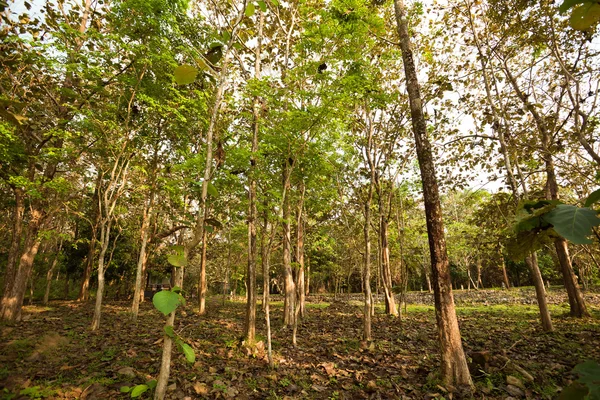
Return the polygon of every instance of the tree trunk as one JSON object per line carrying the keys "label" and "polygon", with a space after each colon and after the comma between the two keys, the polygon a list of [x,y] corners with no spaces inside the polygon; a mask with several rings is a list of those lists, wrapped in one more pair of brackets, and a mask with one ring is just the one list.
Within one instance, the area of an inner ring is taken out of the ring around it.
{"label": "tree trunk", "polygon": [[23,251],[21,256],[10,287],[4,293],[0,305],[0,320],[12,322],[20,320],[21,316],[21,310],[28,281],[32,271],[34,260],[42,240],[38,236],[38,232],[43,219],[43,215],[41,211],[34,208],[31,212],[30,221],[28,225]]}
{"label": "tree trunk", "polygon": [[206,273],[207,251],[207,231],[203,228],[203,236],[201,248],[200,273],[198,287],[198,296],[199,300],[198,304],[199,308],[199,314],[202,315],[206,313],[206,298],[207,290]]}
{"label": "tree trunk", "polygon": [[[173,339],[165,333],[163,333],[163,347],[160,371],[157,380],[157,384],[154,397],[155,400],[160,400],[164,399],[168,385],[168,381],[170,374],[170,368],[172,351]],[[183,287],[183,268],[174,267],[175,273],[174,286]],[[167,318],[165,327],[173,327],[175,318],[176,311],[172,311]]]}
{"label": "tree trunk", "polygon": [[[381,215],[380,221],[381,259],[382,267],[381,265],[382,281],[384,290],[386,307],[386,311],[389,315],[398,316],[398,311],[392,289],[392,282],[390,262],[390,254],[388,242],[388,222],[384,215]],[[383,211],[380,204],[380,213],[383,213]]]}
{"label": "tree trunk", "polygon": [[305,274],[304,251],[304,204],[305,188],[304,183],[301,183],[300,188],[300,196],[301,196],[298,208],[297,227],[296,261],[298,264],[298,269],[296,281],[298,305],[299,309],[299,316],[304,319],[305,311]]}
{"label": "tree trunk", "polygon": [[406,77],[411,113],[411,117],[422,181],[431,259],[435,304],[441,355],[441,376],[444,383],[451,386],[460,385],[473,385],[461,341],[461,337],[453,299],[440,202],[434,164],[432,157],[431,147],[427,137],[427,128],[423,112],[422,103],[416,70],[414,63],[403,0],[394,0],[395,9],[403,61]]}
{"label": "tree trunk", "polygon": [[365,214],[365,220],[363,230],[363,234],[365,242],[365,250],[363,268],[363,288],[364,296],[363,327],[363,340],[367,341],[371,340],[372,293],[371,292],[370,270],[371,244],[369,232],[371,217],[371,212],[370,207],[373,194],[373,185],[372,182],[369,184],[367,197],[364,204]]}
{"label": "tree trunk", "polygon": [[[509,133],[509,122],[504,113],[502,118],[492,99],[491,86],[486,70],[485,59],[483,51],[474,26],[472,14],[469,7],[469,17],[471,28],[473,32],[475,43],[477,47],[486,91],[487,101],[490,106],[494,120],[498,127],[497,132],[501,151],[503,155],[507,174],[507,178],[513,194],[513,200],[516,207],[520,199],[517,181],[514,175],[510,156],[506,142],[506,138]],[[552,327],[551,318],[548,310],[543,283],[537,260],[537,255],[534,253],[525,259],[530,270],[536,291],[536,296],[538,303],[543,329],[547,331],[552,331]],[[524,178],[517,162],[515,165],[521,181],[524,197],[527,197],[527,188]],[[506,68],[507,77],[516,91],[518,96],[522,95],[516,83]],[[505,263],[503,262],[502,266],[505,285],[508,290],[510,287],[506,271]],[[496,96],[500,96],[497,86],[496,87]]]}
{"label": "tree trunk", "polygon": [[529,257],[526,258],[526,263],[530,270],[536,292],[536,296],[538,303],[543,330],[549,332],[553,331],[553,326],[548,308],[544,283],[540,272],[536,253],[532,253]]}
{"label": "tree trunk", "polygon": [[150,226],[153,210],[156,185],[156,180],[158,156],[158,149],[155,147],[151,170],[150,185],[150,191],[148,195],[148,199],[143,210],[142,222],[141,231],[140,229],[141,242],[140,251],[137,264],[135,285],[131,311],[133,322],[137,321],[139,310],[139,305],[142,298],[143,300],[143,292],[144,288],[142,285],[145,266],[147,259],[147,246],[149,241],[150,231]]}
{"label": "tree trunk", "polygon": [[588,311],[582,294],[579,287],[576,276],[574,273],[571,262],[568,249],[567,242],[564,238],[558,238],[554,243],[560,263],[564,282],[568,295],[570,307],[570,315],[576,317],[589,317],[590,315]]}
{"label": "tree trunk", "polygon": [[282,221],[283,235],[283,263],[285,288],[284,311],[284,326],[292,327],[295,313],[295,292],[296,292],[291,263],[291,244],[290,221],[291,214],[290,209],[290,191],[291,187],[290,180],[290,176],[293,160],[285,160],[283,167],[283,205],[282,209],[283,215]]}
{"label": "tree trunk", "polygon": [[96,234],[97,236],[97,230],[101,220],[101,214],[99,208],[99,192],[102,182],[102,171],[98,170],[95,189],[92,198],[92,210],[94,220],[91,226],[91,235],[88,252],[86,260],[86,266],[84,270],[81,286],[77,299],[78,303],[89,300],[89,287],[95,259],[95,249],[97,241]]}
{"label": "tree trunk", "polygon": [[308,296],[310,292],[310,260],[308,254],[306,254],[305,257],[306,276],[305,285],[305,296]]}
{"label": "tree trunk", "polygon": [[53,273],[58,263],[58,261],[63,244],[63,240],[61,237],[60,243],[58,247],[57,252],[52,262],[51,266],[47,272],[45,293],[43,299],[43,306],[47,306],[49,299],[49,295],[51,287],[51,282],[53,277]]}
{"label": "tree trunk", "polygon": [[[257,219],[257,170],[256,159],[258,151],[258,142],[260,111],[260,102],[258,96],[255,96],[253,103],[253,125],[249,180],[249,202],[248,225],[248,244],[247,287],[246,328],[246,342],[251,345],[254,344],[256,327],[256,305],[257,299],[256,276],[256,269],[258,253],[257,244],[256,219]],[[257,44],[255,50],[255,69],[254,76],[256,80],[260,79],[261,69],[262,32],[264,23],[264,13],[259,9],[259,20],[257,38]]]}
{"label": "tree trunk", "polygon": [[91,330],[94,331],[98,330],[100,326],[101,313],[105,282],[105,256],[109,245],[112,220],[102,222],[100,227],[101,231],[100,236],[101,249],[98,261],[98,286],[96,294],[94,313],[91,326]]}

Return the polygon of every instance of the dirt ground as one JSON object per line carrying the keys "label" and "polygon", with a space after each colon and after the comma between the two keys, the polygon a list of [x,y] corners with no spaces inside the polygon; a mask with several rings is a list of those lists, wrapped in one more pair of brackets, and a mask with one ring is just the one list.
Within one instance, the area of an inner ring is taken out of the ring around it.
{"label": "dirt ground", "polygon": [[[299,330],[297,348],[291,347],[291,330],[281,330],[282,306],[278,301],[272,304],[273,345],[275,369],[269,369],[261,342],[252,352],[242,345],[242,333],[245,305],[241,302],[227,301],[224,305],[219,297],[209,299],[207,315],[201,317],[196,314],[191,303],[177,315],[175,331],[195,349],[197,358],[194,364],[187,363],[182,353],[175,349],[167,398],[178,399],[403,399],[450,398],[503,399],[511,398],[552,399],[577,376],[571,372],[576,364],[589,359],[600,361],[600,306],[591,304],[592,318],[576,319],[566,317],[568,307],[565,303],[551,306],[556,332],[546,333],[541,332],[536,306],[525,304],[460,305],[458,311],[464,345],[475,373],[476,391],[470,395],[451,393],[440,384],[436,371],[439,361],[434,309],[427,305],[410,305],[401,319],[385,316],[380,305],[373,321],[373,343],[361,342],[362,316],[360,302],[328,299],[308,303],[306,316]],[[144,383],[156,377],[160,362],[164,317],[147,302],[143,304],[137,325],[129,321],[128,302],[111,302],[104,307],[100,332],[89,331],[94,305],[71,302],[53,302],[49,307],[25,306],[23,322],[12,325],[0,325],[0,399],[48,398],[65,399],[88,399],[129,398],[119,388]],[[263,313],[259,311],[258,332],[264,340]],[[151,398],[151,392],[146,392],[139,398]]]}

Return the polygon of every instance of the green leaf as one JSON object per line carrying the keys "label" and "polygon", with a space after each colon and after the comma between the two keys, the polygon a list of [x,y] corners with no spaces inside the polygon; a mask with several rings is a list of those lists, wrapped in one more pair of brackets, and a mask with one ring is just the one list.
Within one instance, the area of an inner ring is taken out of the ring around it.
{"label": "green leaf", "polygon": [[571,205],[560,204],[546,215],[541,217],[547,222],[553,225],[554,229],[559,235],[575,244],[591,244],[592,242],[588,237],[592,232],[592,228],[600,224],[600,219],[595,211],[588,208],[581,208]]}
{"label": "green leaf", "polygon": [[183,267],[187,265],[187,260],[185,256],[181,254],[172,254],[174,255],[169,255],[167,259],[169,263],[173,266],[178,267]]}
{"label": "green leaf", "polygon": [[600,189],[597,189],[597,190],[591,193],[586,200],[584,207],[589,207],[600,200]]}
{"label": "green leaf", "polygon": [[587,399],[594,400],[600,399],[600,364],[595,361],[588,360],[575,366],[573,371],[579,374],[580,378],[579,377],[578,382],[585,385],[589,389],[589,393]]}
{"label": "green leaf", "polygon": [[227,31],[223,31],[222,36],[221,34],[221,39],[223,43],[227,44],[229,41],[231,37],[231,34]]}
{"label": "green leaf", "polygon": [[278,4],[280,4],[278,0],[271,0],[271,3],[276,7],[280,5]]}
{"label": "green leaf", "polygon": [[179,294],[182,291],[181,287],[177,286],[174,286],[171,290],[171,291]]}
{"label": "green leaf", "polygon": [[196,358],[193,348],[186,343],[182,342],[180,342],[180,347],[186,358],[189,363],[194,363]]}
{"label": "green leaf", "polygon": [[257,2],[258,5],[262,12],[266,12],[267,10],[267,6],[265,2],[261,0]]}
{"label": "green leaf", "polygon": [[586,3],[579,6],[573,10],[569,21],[571,26],[575,29],[582,31],[586,30],[596,24],[600,19],[600,4],[595,2],[591,3]]}
{"label": "green leaf", "polygon": [[208,182],[207,191],[208,194],[214,197],[218,197],[218,192],[215,186],[210,182]]}
{"label": "green leaf", "polygon": [[245,10],[245,14],[247,17],[251,17],[254,15],[255,11],[255,7],[253,3],[248,3]]}
{"label": "green leaf", "polygon": [[162,290],[164,291],[159,292],[154,295],[152,300],[155,307],[157,309],[166,316],[167,315],[176,310],[180,303],[179,294],[166,290]]}
{"label": "green leaf", "polygon": [[575,5],[585,3],[591,1],[589,0],[565,0],[559,8],[559,11],[562,13],[566,12],[569,9],[575,6]]}
{"label": "green leaf", "polygon": [[563,390],[557,400],[582,400],[586,399],[586,397],[589,391],[586,387],[578,382],[574,382]]}
{"label": "green leaf", "polygon": [[154,389],[157,385],[157,380],[155,379],[153,379],[151,380],[146,383],[149,387],[150,389]]}
{"label": "green leaf", "polygon": [[198,73],[198,69],[190,65],[182,65],[177,67],[174,71],[174,76],[175,82],[179,85],[183,85],[193,83],[196,79]]}
{"label": "green leaf", "polygon": [[181,254],[183,254],[185,250],[185,247],[181,245],[176,245],[171,247],[171,249],[175,252]]}
{"label": "green leaf", "polygon": [[128,386],[121,386],[120,388],[120,392],[123,393],[128,393],[133,389]]}
{"label": "green leaf", "polygon": [[214,228],[213,227],[209,225],[205,225],[204,227],[205,229],[208,233],[212,233],[214,232]]}
{"label": "green leaf", "polygon": [[167,336],[171,338],[174,338],[175,336],[174,328],[172,326],[168,326],[168,325],[164,327],[164,331]]}
{"label": "green leaf", "polygon": [[136,385],[131,391],[130,395],[133,399],[134,398],[138,397],[149,389],[149,386],[145,384],[140,384],[142,385]]}

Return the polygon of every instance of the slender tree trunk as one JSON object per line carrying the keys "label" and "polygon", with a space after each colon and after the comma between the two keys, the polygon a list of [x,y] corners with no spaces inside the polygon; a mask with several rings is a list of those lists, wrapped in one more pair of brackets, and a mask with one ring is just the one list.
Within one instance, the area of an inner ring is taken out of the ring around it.
{"label": "slender tree trunk", "polygon": [[[272,369],[274,366],[272,354],[272,338],[271,334],[270,311],[270,304],[269,306],[270,296],[269,284],[270,276],[269,271],[270,245],[267,249],[266,245],[263,249],[263,258],[262,262],[263,272],[263,276],[266,282],[266,290],[263,301],[264,301],[264,308],[266,329],[267,339],[267,354],[268,358],[269,366]],[[266,218],[267,214],[265,212],[265,231],[267,222]]]}
{"label": "slender tree trunk", "polygon": [[200,315],[206,314],[206,299],[207,289],[206,274],[207,252],[207,231],[203,228],[203,236],[201,248],[200,271],[198,286],[198,295],[199,301],[198,305],[199,307],[198,311]]}
{"label": "slender tree trunk", "polygon": [[305,296],[308,296],[310,292],[310,261],[308,253],[305,256],[306,277],[305,284]]}
{"label": "slender tree trunk", "polygon": [[150,186],[147,203],[146,201],[142,217],[142,224],[140,232],[141,240],[140,251],[137,264],[135,285],[131,311],[133,321],[137,321],[140,301],[143,297],[143,288],[142,284],[146,260],[147,260],[147,249],[150,233],[150,224],[152,216],[154,203],[154,198],[156,187],[156,171],[158,159],[158,150],[155,148],[151,171]]}
{"label": "slender tree trunk", "polygon": [[441,355],[441,376],[444,383],[451,386],[460,385],[473,386],[462,344],[460,332],[453,299],[441,210],[437,182],[430,144],[427,137],[427,128],[424,116],[418,80],[411,47],[405,8],[403,0],[394,0],[395,9],[403,61],[407,83],[413,129],[421,175],[431,258],[435,305]]}
{"label": "slender tree trunk", "polygon": [[299,314],[301,318],[304,318],[305,312],[305,283],[304,234],[304,204],[305,188],[304,183],[301,183],[300,192],[301,197],[298,208],[297,229],[296,261],[298,264],[298,269],[296,281],[298,303],[299,309]]}
{"label": "slender tree trunk", "polygon": [[380,213],[382,214],[380,218],[380,224],[381,258],[382,266],[381,270],[382,274],[382,279],[385,297],[386,309],[388,314],[394,316],[398,316],[398,311],[392,289],[392,282],[390,262],[390,255],[388,241],[388,223],[380,204]]}
{"label": "slender tree trunk", "polygon": [[[498,110],[492,98],[491,87],[490,81],[488,77],[485,60],[488,58],[484,55],[473,21],[473,17],[470,11],[470,5],[468,5],[470,25],[473,32],[475,43],[477,47],[486,91],[487,101],[490,106],[495,123],[498,126],[497,133],[501,151],[503,155],[507,177],[510,186],[513,194],[513,201],[517,207],[520,198],[517,181],[514,174],[511,159],[506,141],[509,131],[509,122],[503,112],[500,116],[502,109]],[[526,262],[530,270],[531,274],[536,290],[536,296],[540,312],[540,316],[544,330],[549,331],[553,329],[545,295],[545,291],[535,253],[526,258]],[[520,169],[517,161],[515,165],[521,181],[524,197],[527,197],[527,189],[525,181]],[[502,266],[504,279],[507,290],[510,288],[504,261]],[[497,86],[496,87],[496,96],[500,96]]]}
{"label": "slender tree trunk", "polygon": [[295,310],[296,292],[291,263],[291,244],[290,221],[291,216],[290,207],[290,188],[291,190],[290,177],[293,160],[285,160],[283,167],[283,217],[282,225],[283,231],[283,261],[285,290],[284,309],[284,326],[293,327]]}
{"label": "slender tree trunk", "polygon": [[101,228],[100,239],[101,248],[98,263],[98,286],[96,294],[94,313],[90,330],[95,331],[100,328],[100,324],[103,298],[105,283],[105,257],[110,241],[110,233],[112,224],[111,220],[101,222],[100,230]]}
{"label": "slender tree trunk", "polygon": [[590,315],[588,311],[582,294],[572,267],[566,240],[563,238],[559,238],[554,243],[560,262],[562,275],[569,298],[570,310],[570,315],[576,317],[589,317]]}
{"label": "slender tree trunk", "polygon": [[532,253],[529,257],[526,258],[526,263],[530,270],[536,292],[536,296],[538,301],[538,305],[540,309],[540,314],[543,330],[549,332],[553,331],[553,327],[548,308],[545,288],[538,264],[537,255],[536,253]]}
{"label": "slender tree trunk", "polygon": [[77,300],[79,302],[83,302],[89,300],[89,287],[95,259],[95,251],[97,240],[97,230],[101,220],[101,214],[99,208],[99,192],[102,182],[102,172],[99,168],[97,175],[96,184],[93,196],[92,197],[92,204],[93,222],[91,226],[91,235],[87,257],[81,285]]}
{"label": "slender tree trunk", "polygon": [[[259,125],[260,113],[260,102],[258,96],[255,96],[253,103],[253,125],[249,180],[248,246],[247,286],[246,329],[246,339],[248,343],[252,345],[255,341],[256,321],[256,305],[257,299],[256,276],[257,257],[258,257],[256,224],[257,214],[257,162]],[[259,20],[257,38],[257,44],[255,50],[255,66],[254,77],[258,80],[261,76],[261,67],[262,33],[264,22],[264,13],[259,9]]]}
{"label": "slender tree trunk", "polygon": [[365,214],[365,221],[363,229],[363,233],[365,244],[365,250],[363,268],[363,284],[364,300],[363,323],[363,340],[367,341],[371,340],[372,295],[371,290],[370,272],[371,244],[369,231],[371,220],[371,212],[370,208],[373,194],[373,185],[372,182],[369,184],[367,197],[364,204]]}
{"label": "slender tree trunk", "polygon": [[58,247],[57,252],[52,262],[51,266],[47,272],[45,293],[43,299],[43,305],[46,306],[49,301],[49,295],[51,287],[51,283],[53,276],[54,271],[58,263],[58,259],[59,259],[63,244],[63,240],[61,237],[60,243]]}
{"label": "slender tree trunk", "polygon": [[[168,384],[168,380],[170,375],[170,369],[172,352],[173,340],[171,337],[164,333],[163,334],[163,347],[160,371],[157,380],[157,384],[154,397],[155,400],[164,400]],[[174,286],[183,287],[183,268],[174,267],[175,273]],[[172,311],[167,318],[165,327],[173,327],[174,325],[176,311]]]}
{"label": "slender tree trunk", "polygon": [[[545,166],[547,178],[546,187],[546,192],[547,198],[554,200],[558,200],[558,188],[552,155],[551,147],[552,143],[552,135],[544,120],[537,110],[535,105],[531,103],[526,94],[522,92],[516,80],[504,60],[504,72],[509,82],[512,86],[516,94],[532,117],[541,136],[543,151],[542,156]],[[565,287],[567,290],[572,316],[589,316],[584,300],[577,283],[574,279],[574,274],[568,253],[568,246],[564,239],[558,239],[555,243],[555,247],[561,267]]]}

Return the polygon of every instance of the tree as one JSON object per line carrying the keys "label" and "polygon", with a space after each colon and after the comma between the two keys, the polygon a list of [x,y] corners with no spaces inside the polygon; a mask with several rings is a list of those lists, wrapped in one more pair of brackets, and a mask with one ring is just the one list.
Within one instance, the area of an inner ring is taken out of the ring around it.
{"label": "tree", "polygon": [[427,128],[424,116],[416,69],[414,63],[409,33],[405,7],[402,0],[395,0],[394,4],[399,35],[410,103],[413,130],[421,174],[431,258],[437,324],[440,341],[442,379],[448,385],[472,385],[471,379],[461,341],[461,337],[455,310],[448,265],[441,210],[437,184],[430,146],[427,136]]}

